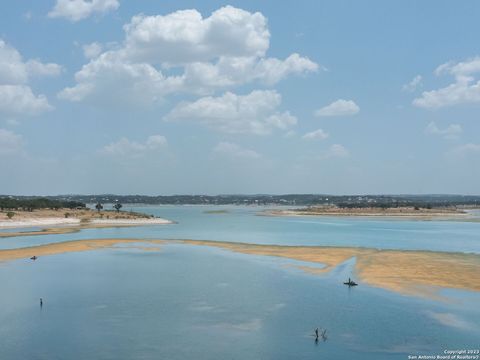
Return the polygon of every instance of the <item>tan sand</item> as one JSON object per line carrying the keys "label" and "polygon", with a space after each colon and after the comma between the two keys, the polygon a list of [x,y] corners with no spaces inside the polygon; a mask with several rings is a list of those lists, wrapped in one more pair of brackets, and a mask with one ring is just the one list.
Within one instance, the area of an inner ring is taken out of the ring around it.
{"label": "tan sand", "polygon": [[[35,255],[38,257],[73,252],[80,252],[114,247],[115,245],[124,244],[136,244],[143,243],[146,241],[134,239],[97,239],[95,240],[78,240],[42,245],[22,248],[12,249],[0,250],[0,261],[7,261],[25,258],[29,258]],[[150,243],[161,244],[161,241],[149,241]],[[145,247],[138,246],[134,247],[143,249]],[[149,250],[154,248],[148,248]]]}
{"label": "tan sand", "polygon": [[313,274],[324,274],[343,262],[353,257],[356,257],[355,271],[361,283],[366,283],[372,286],[386,289],[403,294],[435,298],[439,298],[437,291],[441,288],[450,288],[474,291],[480,291],[480,255],[472,254],[420,251],[381,250],[365,248],[345,247],[323,247],[262,245],[207,241],[183,240],[105,239],[72,241],[10,250],[0,250],[0,261],[6,261],[35,256],[45,256],[70,252],[94,250],[113,247],[118,244],[129,243],[138,243],[134,246],[139,249],[143,249],[141,243],[150,244],[180,243],[190,245],[215,247],[239,253],[255,255],[273,256],[308,262],[324,264],[326,268],[320,268],[305,266],[298,266],[303,270]]}
{"label": "tan sand", "polygon": [[438,209],[426,209],[422,208],[418,210],[409,207],[389,208],[385,209],[377,208],[339,208],[332,206],[317,207],[282,210],[269,210],[259,213],[259,215],[272,216],[322,216],[345,217],[363,217],[386,218],[413,220],[435,220],[480,221],[480,219],[475,217],[468,213],[462,210],[452,208]]}
{"label": "tan sand", "polygon": [[29,236],[44,235],[52,235],[59,234],[74,233],[78,232],[83,229],[102,228],[112,228],[133,227],[138,226],[151,225],[152,224],[141,223],[143,222],[126,224],[121,224],[113,222],[109,222],[101,224],[93,223],[85,223],[78,226],[66,226],[47,228],[37,231],[6,232],[0,232],[0,238],[7,237]]}
{"label": "tan sand", "polygon": [[365,248],[345,247],[274,246],[268,245],[242,244],[207,241],[183,241],[188,244],[212,246],[246,254],[250,254],[282,257],[302,261],[325,264],[326,268],[319,268],[304,266],[297,267],[313,274],[324,274],[349,258],[356,257],[355,271],[361,281],[370,285],[410,295],[433,296],[440,287],[460,289],[465,290],[480,291],[480,255],[472,254],[422,251],[411,251],[381,250]]}
{"label": "tan sand", "polygon": [[12,219],[8,219],[5,212],[0,212],[0,229],[28,227],[40,227],[43,229],[38,231],[0,232],[0,238],[7,237],[59,234],[79,232],[81,229],[94,228],[125,227],[137,226],[173,224],[172,221],[161,218],[153,218],[145,214],[131,212],[101,211],[101,212],[85,209],[80,210],[62,209],[56,210],[43,209],[30,212],[26,211],[14,211],[15,215]]}
{"label": "tan sand", "polygon": [[55,210],[51,209],[41,209],[30,211],[17,210],[13,211],[14,215],[10,220],[7,216],[8,211],[0,211],[0,228],[36,226],[43,226],[68,224],[91,223],[106,223],[110,222],[115,223],[123,222],[127,223],[132,222],[146,222],[163,223],[168,222],[168,220],[152,217],[146,214],[135,212],[125,211],[103,210],[99,212],[91,209],[64,209]]}

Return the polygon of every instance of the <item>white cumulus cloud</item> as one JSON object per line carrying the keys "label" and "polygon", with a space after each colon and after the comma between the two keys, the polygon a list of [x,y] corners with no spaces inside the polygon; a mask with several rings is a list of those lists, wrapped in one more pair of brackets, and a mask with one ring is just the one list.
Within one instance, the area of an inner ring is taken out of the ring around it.
{"label": "white cumulus cloud", "polygon": [[72,101],[81,101],[85,99],[93,99],[93,101],[102,101],[109,104],[118,103],[129,103],[139,105],[148,105],[159,101],[166,94],[174,92],[180,87],[180,79],[176,77],[172,77],[166,78],[163,74],[150,64],[142,63],[129,63],[117,58],[115,52],[106,52],[82,67],[75,75],[78,85],[64,89],[58,94],[60,98]]}
{"label": "white cumulus cloud", "polygon": [[321,140],[323,140],[329,137],[329,134],[322,129],[320,129],[310,132],[307,133],[302,136],[303,139],[312,140],[316,139]]}
{"label": "white cumulus cloud", "polygon": [[413,92],[419,87],[422,85],[422,76],[420,75],[416,75],[409,83],[405,84],[402,88],[403,91],[412,92]]}
{"label": "white cumulus cloud", "polygon": [[349,100],[339,99],[324,107],[315,111],[315,116],[320,117],[346,116],[353,115],[357,114],[360,110],[359,106],[353,101]]}
{"label": "white cumulus cloud", "polygon": [[450,155],[452,155],[455,157],[464,157],[473,154],[477,155],[480,154],[480,144],[468,143],[467,143],[454,148],[450,151]]}
{"label": "white cumulus cloud", "polygon": [[118,0],[56,0],[55,6],[48,14],[49,17],[54,18],[65,18],[73,22],[75,22],[87,18],[96,13],[100,14],[115,10],[118,8],[120,4]]}
{"label": "white cumulus cloud", "polygon": [[434,71],[437,76],[447,74],[454,77],[454,82],[447,86],[436,90],[427,91],[423,92],[421,96],[413,100],[413,105],[418,107],[427,108],[439,108],[463,104],[476,103],[480,103],[480,80],[478,75],[480,72],[480,56],[461,62],[456,63],[450,62],[441,65]]}
{"label": "white cumulus cloud", "polygon": [[226,6],[214,11],[208,18],[204,18],[196,9],[176,11],[170,14],[153,16],[138,15],[133,17],[130,23],[123,27],[126,33],[125,50],[128,57],[136,61],[145,61],[155,63],[168,63],[177,64],[211,60],[223,56],[241,57],[246,56],[264,56],[269,46],[270,34],[268,30],[266,18],[259,12],[253,13],[230,6]]}
{"label": "white cumulus cloud", "polygon": [[228,142],[221,142],[212,150],[216,153],[226,155],[230,157],[246,159],[256,159],[262,156],[255,151],[250,149],[246,149],[234,143]]}
{"label": "white cumulus cloud", "polygon": [[44,95],[35,95],[29,85],[29,80],[33,77],[52,76],[56,76],[60,74],[63,68],[60,65],[52,63],[43,63],[38,60],[32,60],[24,61],[20,53],[14,48],[0,39],[0,113],[11,115],[35,115],[53,109]]}
{"label": "white cumulus cloud", "polygon": [[451,124],[446,127],[447,128],[440,129],[435,122],[431,121],[427,126],[425,130],[426,133],[441,136],[445,138],[446,139],[457,139],[463,131],[462,127],[458,124]]}
{"label": "white cumulus cloud", "polygon": [[0,85],[0,112],[9,115],[35,115],[54,108],[48,103],[47,98],[43,95],[35,96],[29,86],[22,85]]}
{"label": "white cumulus cloud", "polygon": [[297,119],[288,112],[281,112],[277,110],[281,103],[281,95],[272,90],[256,90],[246,95],[238,95],[228,92],[221,96],[217,97],[205,97],[193,102],[186,102],[178,104],[165,118],[167,120],[182,120],[198,122],[219,131],[232,134],[249,134],[262,135],[269,134],[275,129],[285,130],[297,123]]}
{"label": "white cumulus cloud", "polygon": [[[105,97],[108,101],[113,92],[122,98],[138,100],[140,105],[147,103],[159,103],[166,95],[184,93],[202,95],[212,95],[215,91],[228,89],[252,82],[257,82],[270,86],[294,74],[305,74],[318,71],[319,65],[307,58],[294,53],[283,59],[266,57],[270,35],[265,17],[260,13],[253,13],[227,5],[215,11],[210,16],[205,18],[196,10],[183,10],[164,15],[151,16],[141,15],[134,16],[129,24],[124,26],[125,39],[117,48],[98,53],[99,47],[91,44],[84,48],[85,54],[91,60],[75,74],[75,84],[61,91],[59,97],[72,101],[93,100],[99,102]],[[132,90],[136,91],[136,96],[132,96]]]}
{"label": "white cumulus cloud", "polygon": [[272,58],[236,57],[221,57],[216,63],[202,62],[187,64],[185,68],[185,72],[183,76],[185,87],[195,92],[210,92],[217,88],[222,88],[233,87],[255,81],[259,81],[264,84],[269,85],[273,85],[284,79],[291,74],[304,74],[318,71],[318,65],[307,58],[303,57],[295,53],[283,60]]}
{"label": "white cumulus cloud", "polygon": [[328,149],[328,150],[321,154],[320,158],[324,159],[335,158],[346,158],[350,156],[350,154],[349,150],[342,145],[340,144],[332,144]]}
{"label": "white cumulus cloud", "polygon": [[101,152],[108,155],[124,157],[139,157],[145,155],[146,153],[156,151],[167,146],[167,140],[164,136],[160,135],[152,135],[147,138],[144,142],[138,142],[132,141],[124,137],[103,147]]}
{"label": "white cumulus cloud", "polygon": [[1,39],[0,40],[0,84],[7,84],[11,85],[26,84],[31,77],[40,76],[56,76],[60,74],[63,68],[59,65],[54,63],[43,63],[38,60],[32,59],[33,60],[24,61],[20,53],[13,47]]}
{"label": "white cumulus cloud", "polygon": [[91,59],[97,57],[102,53],[103,47],[100,43],[96,42],[91,43],[83,45],[82,47],[84,55],[87,59]]}

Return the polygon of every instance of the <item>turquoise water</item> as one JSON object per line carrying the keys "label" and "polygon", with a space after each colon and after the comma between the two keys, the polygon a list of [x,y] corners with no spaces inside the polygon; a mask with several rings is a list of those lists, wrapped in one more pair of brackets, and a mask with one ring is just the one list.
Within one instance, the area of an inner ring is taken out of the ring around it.
{"label": "turquoise water", "polygon": [[[360,218],[326,217],[279,217],[257,216],[258,212],[265,208],[232,206],[218,207],[194,206],[130,206],[126,209],[140,211],[179,222],[172,225],[148,226],[129,228],[84,229],[79,233],[43,236],[34,236],[0,239],[0,249],[21,247],[61,241],[97,238],[118,238],[195,239],[283,245],[303,245],[356,246],[389,249],[406,249],[480,253],[480,222],[428,221],[418,221]],[[229,211],[225,214],[210,214],[206,211],[219,208]]]}
{"label": "turquoise water", "polygon": [[[478,348],[480,336],[480,293],[446,290],[441,293],[450,300],[445,302],[411,297],[363,285],[349,289],[340,283],[351,274],[355,259],[351,259],[323,277],[306,274],[293,266],[301,263],[278,258],[238,254],[215,248],[175,244],[159,246],[152,251],[126,244],[114,249],[40,257],[37,261],[22,260],[0,263],[0,359],[234,359],[406,359],[408,355],[437,355],[448,349]],[[479,223],[423,222],[335,218],[273,218],[254,215],[257,208],[229,208],[229,214],[205,214],[206,207],[147,207],[142,209],[154,214],[178,221],[176,225],[129,228],[87,230],[74,234],[9,238],[0,239],[4,248],[73,239],[107,237],[191,238],[266,243],[320,245],[354,245],[396,248],[414,248],[479,252]],[[312,332],[315,327],[326,328],[328,339],[315,344]],[[40,309],[39,298],[44,298],[44,306]]]}

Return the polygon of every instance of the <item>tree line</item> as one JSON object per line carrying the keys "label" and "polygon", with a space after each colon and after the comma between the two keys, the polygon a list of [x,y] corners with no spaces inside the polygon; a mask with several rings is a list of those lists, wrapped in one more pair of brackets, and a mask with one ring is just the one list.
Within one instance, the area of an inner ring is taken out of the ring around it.
{"label": "tree line", "polygon": [[17,210],[32,211],[38,209],[54,209],[67,208],[72,209],[81,208],[85,208],[86,204],[82,202],[78,201],[70,200],[68,201],[56,200],[45,198],[31,198],[27,199],[25,198],[19,199],[8,197],[0,197],[0,210]]}

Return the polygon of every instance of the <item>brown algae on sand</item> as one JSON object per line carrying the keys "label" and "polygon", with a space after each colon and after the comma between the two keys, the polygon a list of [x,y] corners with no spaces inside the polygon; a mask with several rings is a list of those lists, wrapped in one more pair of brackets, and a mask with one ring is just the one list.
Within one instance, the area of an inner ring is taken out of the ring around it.
{"label": "brown algae on sand", "polygon": [[353,257],[356,257],[355,270],[357,275],[363,283],[405,294],[431,297],[440,288],[452,288],[464,290],[480,291],[480,255],[474,254],[404,250],[383,250],[367,248],[346,247],[288,246],[262,245],[207,241],[183,241],[187,244],[212,246],[234,251],[239,253],[282,257],[301,261],[324,264],[325,268],[299,266],[299,268],[310,273],[320,275],[328,272],[343,262]]}
{"label": "brown algae on sand", "polygon": [[382,250],[366,248],[344,247],[298,246],[263,245],[225,242],[188,240],[154,240],[132,239],[97,239],[95,240],[80,240],[49,244],[25,248],[0,250],[0,261],[5,261],[31,257],[32,255],[42,256],[73,252],[95,250],[114,247],[121,244],[131,244],[138,249],[143,249],[143,244],[160,244],[173,243],[200,246],[209,246],[244,254],[278,257],[324,265],[323,268],[304,266],[298,267],[304,271],[317,275],[325,274],[343,262],[355,256],[356,261],[354,270],[361,282],[372,286],[386,289],[408,295],[438,298],[437,290],[441,288],[451,288],[463,290],[480,291],[480,255],[471,254],[405,250]]}
{"label": "brown algae on sand", "polygon": [[[111,248],[121,244],[136,244],[143,243],[146,241],[135,239],[98,239],[94,240],[76,240],[29,247],[0,250],[0,261],[7,261],[25,258],[29,258],[34,255],[38,257],[73,252],[79,252]],[[163,243],[160,241],[148,241],[151,243],[158,244]]]}

